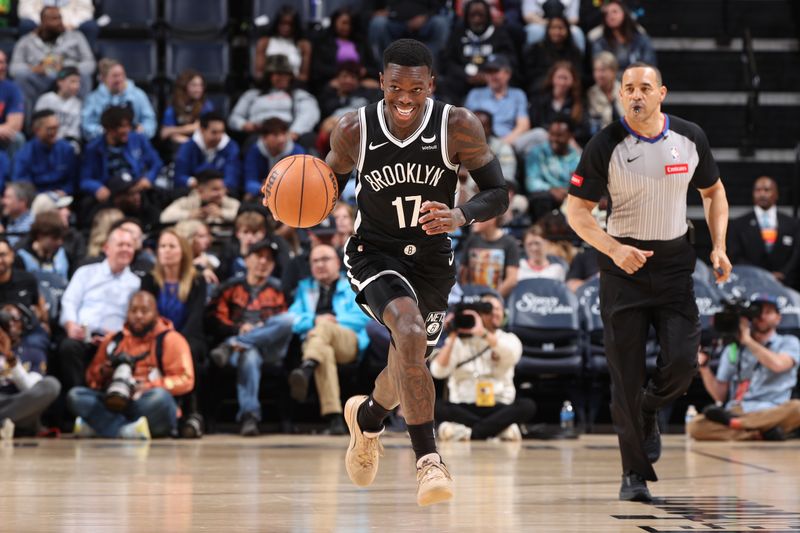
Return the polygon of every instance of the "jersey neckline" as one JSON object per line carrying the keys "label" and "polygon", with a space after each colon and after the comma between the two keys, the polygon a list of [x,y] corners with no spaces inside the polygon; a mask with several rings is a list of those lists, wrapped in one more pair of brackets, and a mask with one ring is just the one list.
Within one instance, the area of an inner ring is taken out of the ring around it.
{"label": "jersey neckline", "polygon": [[384,109],[385,100],[381,99],[378,104],[377,111],[379,124],[383,133],[389,141],[401,148],[405,147],[414,142],[426,127],[428,123],[433,110],[433,102],[431,98],[426,98],[424,115],[423,119],[418,127],[410,136],[403,140],[399,140],[391,133],[385,120]]}
{"label": "jersey neckline", "polygon": [[653,144],[665,137],[669,129],[669,115],[664,112],[664,125],[662,130],[656,137],[647,137],[635,131],[627,122],[624,116],[620,118],[620,122],[629,134],[641,141]]}

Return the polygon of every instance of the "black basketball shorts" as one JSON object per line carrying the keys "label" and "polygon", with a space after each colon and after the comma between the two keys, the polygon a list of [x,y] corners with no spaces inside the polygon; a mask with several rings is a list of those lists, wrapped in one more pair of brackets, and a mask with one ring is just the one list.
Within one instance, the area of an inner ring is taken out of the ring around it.
{"label": "black basketball shorts", "polygon": [[425,323],[427,334],[428,355],[436,345],[442,332],[449,293],[455,282],[455,268],[449,238],[432,247],[420,248],[412,244],[401,245],[397,247],[368,243],[355,236],[351,236],[345,246],[344,261],[351,286],[356,293],[356,301],[368,315],[383,324],[382,316],[386,306],[395,298],[406,296],[415,300]]}

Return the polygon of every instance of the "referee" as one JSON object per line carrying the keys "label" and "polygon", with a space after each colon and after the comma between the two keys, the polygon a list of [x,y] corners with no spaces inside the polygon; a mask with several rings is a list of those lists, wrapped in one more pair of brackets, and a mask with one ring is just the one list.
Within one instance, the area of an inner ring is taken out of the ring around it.
{"label": "referee", "polygon": [[[727,279],[732,268],[725,251],[728,207],[725,191],[705,134],[696,124],[660,112],[667,91],[657,67],[635,62],[623,72],[621,94],[625,115],[620,121],[610,124],[590,140],[571,179],[567,209],[568,222],[580,237],[599,251],[601,316],[604,324],[604,340],[611,381],[611,413],[619,441],[623,472],[620,500],[651,501],[646,482],[658,480],[652,466],[661,454],[661,442],[657,422],[657,409],[684,394],[696,372],[700,330],[692,280],[696,257],[687,237],[686,196],[689,185],[700,191],[713,244],[710,257],[718,283]],[[655,328],[661,349],[656,373],[648,382],[645,369],[645,348],[650,326]],[[604,233],[590,213],[605,193],[609,195],[610,213]]]}

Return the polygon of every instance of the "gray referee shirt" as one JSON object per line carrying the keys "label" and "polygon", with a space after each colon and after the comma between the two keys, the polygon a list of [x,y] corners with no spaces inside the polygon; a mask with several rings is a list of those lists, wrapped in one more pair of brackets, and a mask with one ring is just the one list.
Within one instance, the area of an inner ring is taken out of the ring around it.
{"label": "gray referee shirt", "polygon": [[644,137],[630,128],[623,118],[605,128],[590,140],[571,179],[569,194],[596,202],[607,192],[609,197],[609,216],[607,220],[607,232],[614,237],[626,237],[642,240],[673,240],[687,233],[686,210],[686,196],[689,184],[700,190],[712,186],[719,177],[719,170],[710,150],[706,136],[698,125],[665,113],[664,130],[654,138]]}

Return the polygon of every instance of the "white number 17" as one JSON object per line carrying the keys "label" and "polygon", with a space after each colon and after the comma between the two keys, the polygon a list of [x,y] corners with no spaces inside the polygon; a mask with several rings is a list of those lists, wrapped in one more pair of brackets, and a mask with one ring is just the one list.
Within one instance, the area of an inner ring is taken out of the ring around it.
{"label": "white number 17", "polygon": [[396,207],[397,214],[398,218],[399,228],[407,228],[403,206],[403,199],[414,204],[410,222],[407,227],[413,227],[417,226],[422,199],[421,195],[416,195],[412,196],[407,196],[403,198],[399,196],[392,201],[392,205]]}

